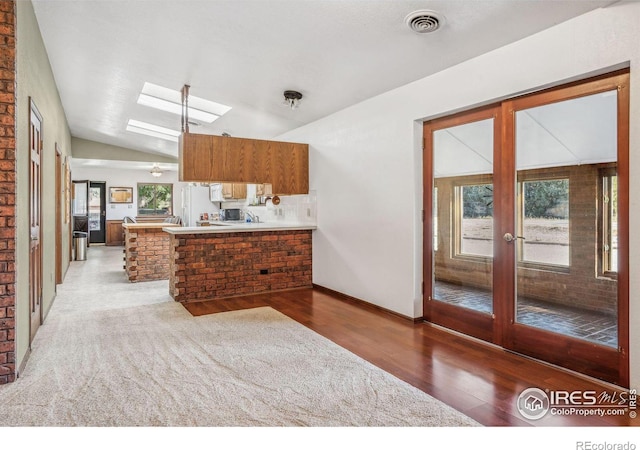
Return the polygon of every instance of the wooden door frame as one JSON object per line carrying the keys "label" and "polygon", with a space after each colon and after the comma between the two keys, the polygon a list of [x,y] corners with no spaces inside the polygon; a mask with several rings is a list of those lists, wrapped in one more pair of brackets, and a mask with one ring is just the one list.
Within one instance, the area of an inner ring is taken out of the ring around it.
{"label": "wooden door frame", "polygon": [[[502,315],[503,347],[629,388],[629,190],[629,70],[621,70],[613,73],[516,98],[503,102],[504,137],[505,147],[515,149],[503,158],[503,186],[516,186],[515,143],[515,111],[579,98],[617,89],[618,157],[618,233],[619,251],[617,312],[618,318],[618,348],[616,349],[516,323],[515,302],[505,302],[506,312]],[[509,275],[502,281],[505,292],[516,292],[515,246],[500,240],[504,252],[509,255],[500,270]],[[515,231],[515,214],[499,216],[503,233]],[[506,204],[515,204],[515,193],[513,189],[504,189],[500,200]],[[566,349],[560,356],[553,348],[560,344]]]}
{"label": "wooden door frame", "polygon": [[[102,233],[104,234],[104,239],[100,242],[92,242],[91,237],[91,231],[89,228],[88,240],[89,244],[106,244],[107,239],[106,222],[107,198],[106,185],[107,185],[106,181],[89,181],[88,188],[88,192],[90,192],[91,188],[97,186],[92,186],[92,184],[101,185],[101,211],[100,220]],[[89,204],[87,206],[89,209]]]}
{"label": "wooden door frame", "polygon": [[[425,214],[423,224],[423,315],[426,320],[493,343],[507,349],[521,353],[625,387],[629,386],[629,103],[629,69],[619,71],[506,100],[495,106],[473,110],[423,123],[424,150],[423,155],[423,205]],[[515,232],[515,214],[510,214],[515,204],[515,111],[599,93],[618,90],[618,240],[619,244],[618,283],[618,348],[614,349],[516,323],[514,302],[516,277],[515,246],[503,242],[502,233]],[[433,283],[433,224],[431,219],[433,208],[433,182],[432,139],[433,131],[478,120],[486,110],[496,107],[501,109],[495,120],[494,134],[500,142],[494,145],[494,192],[502,193],[494,197],[494,269],[493,276],[494,320],[487,320],[487,314],[432,301]],[[565,348],[563,352],[556,351],[559,344]],[[502,146],[510,151],[502,153]]]}
{"label": "wooden door frame", "polygon": [[63,203],[63,187],[62,178],[63,174],[62,155],[57,143],[55,145],[55,171],[55,228],[56,232],[55,245],[55,252],[56,256],[55,263],[55,284],[57,285],[62,283],[63,279],[62,271],[63,265],[62,234],[62,226],[63,216],[65,209]]}
{"label": "wooden door frame", "polygon": [[[423,316],[426,320],[483,340],[492,342],[496,333],[495,314],[496,301],[494,291],[494,314],[488,314],[469,309],[456,307],[443,302],[433,301],[431,294],[433,290],[433,278],[432,274],[433,256],[433,221],[426,218],[431,218],[434,204],[433,195],[433,158],[426,157],[433,154],[433,132],[439,130],[482,120],[493,119],[494,127],[494,135],[499,132],[501,110],[499,104],[463,112],[424,123],[423,128],[424,149],[423,154],[423,208],[425,212],[425,219],[423,223],[423,278],[424,282],[423,305]],[[494,139],[493,159],[498,162],[501,149],[500,139]],[[494,268],[493,277],[497,276]],[[495,234],[497,226],[493,228]]]}
{"label": "wooden door frame", "polygon": [[[33,99],[29,96],[29,155],[28,162],[29,184],[29,267],[29,278],[30,290],[29,309],[30,313],[29,322],[29,343],[30,347],[40,324],[41,325],[43,321],[42,296],[43,273],[42,248],[42,183],[43,153],[44,149],[43,140],[43,119]],[[31,143],[33,139],[31,118],[32,114],[36,116],[40,124],[40,141],[38,145],[40,146],[39,165],[38,200],[39,204],[38,211],[38,244],[39,248],[37,266],[37,275],[39,278],[38,286],[39,292],[35,292],[35,295],[40,298],[37,301],[38,305],[38,326],[34,328],[34,297],[34,288],[31,284],[32,271],[34,270],[32,256],[32,237],[31,233],[32,217],[32,168]]]}

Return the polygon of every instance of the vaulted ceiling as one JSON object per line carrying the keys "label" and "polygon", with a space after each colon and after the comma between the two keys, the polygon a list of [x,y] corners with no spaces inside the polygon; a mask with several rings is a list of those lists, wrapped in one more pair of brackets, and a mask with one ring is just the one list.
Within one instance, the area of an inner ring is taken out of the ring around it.
{"label": "vaulted ceiling", "polygon": [[[193,132],[268,139],[354,104],[522,38],[596,8],[612,4],[611,0],[460,0],[456,1],[374,0],[152,0],[94,1],[72,0],[33,0],[34,8],[73,136],[159,155],[177,156],[177,143],[125,131],[129,118],[179,130],[181,117],[136,103],[145,81],[178,90],[185,84],[191,85],[191,94],[230,106],[232,110],[209,125],[192,128]],[[426,34],[415,33],[404,22],[410,12],[424,9],[434,11],[442,24],[438,31]],[[283,90],[298,90],[304,97],[295,111],[283,104]]]}

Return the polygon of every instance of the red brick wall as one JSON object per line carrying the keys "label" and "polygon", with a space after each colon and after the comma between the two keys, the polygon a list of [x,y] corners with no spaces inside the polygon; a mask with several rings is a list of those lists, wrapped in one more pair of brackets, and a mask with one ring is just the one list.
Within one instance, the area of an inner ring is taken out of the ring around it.
{"label": "red brick wall", "polygon": [[15,143],[15,54],[16,50],[15,33],[15,5],[13,1],[0,1],[0,384],[4,384],[15,380],[15,283],[16,279],[15,260],[15,204],[16,184]]}
{"label": "red brick wall", "polygon": [[277,231],[176,235],[171,235],[171,261],[173,269],[170,280],[170,293],[176,301],[183,303],[312,286],[312,230],[297,230],[295,231]]}
{"label": "red brick wall", "polygon": [[124,254],[125,268],[129,281],[134,282],[144,281],[163,280],[169,279],[170,267],[169,255],[170,253],[170,239],[168,234],[159,228],[134,228],[130,229],[125,229],[125,245]]}

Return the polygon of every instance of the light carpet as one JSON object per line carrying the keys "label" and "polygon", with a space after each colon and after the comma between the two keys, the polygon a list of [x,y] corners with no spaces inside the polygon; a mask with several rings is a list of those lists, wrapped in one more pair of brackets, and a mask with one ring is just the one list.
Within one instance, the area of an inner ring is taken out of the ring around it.
{"label": "light carpet", "polygon": [[[126,307],[123,301],[117,300],[118,308],[73,308],[80,298],[63,292],[34,341],[34,350],[25,370],[16,382],[0,387],[0,426],[414,426],[478,426],[477,422],[373,365],[269,307],[193,317],[180,305],[172,301],[160,301],[166,284],[149,285],[151,303]],[[115,279],[115,291],[133,287]],[[106,292],[101,295],[106,303],[113,296]],[[139,296],[144,283],[134,286]]]}

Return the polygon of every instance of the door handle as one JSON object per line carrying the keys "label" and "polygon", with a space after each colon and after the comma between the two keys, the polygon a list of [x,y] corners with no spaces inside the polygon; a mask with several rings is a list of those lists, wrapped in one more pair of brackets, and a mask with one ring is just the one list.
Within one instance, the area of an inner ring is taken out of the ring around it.
{"label": "door handle", "polygon": [[513,236],[510,232],[509,234],[508,232],[504,234],[503,239],[507,242],[513,242],[519,239],[525,240],[525,238],[521,236]]}

